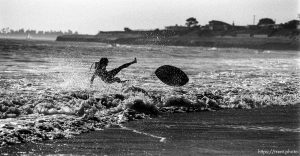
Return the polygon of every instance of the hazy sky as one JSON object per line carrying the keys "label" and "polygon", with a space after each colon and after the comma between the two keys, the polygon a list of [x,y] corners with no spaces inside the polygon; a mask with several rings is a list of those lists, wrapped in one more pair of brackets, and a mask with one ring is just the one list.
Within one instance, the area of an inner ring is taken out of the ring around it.
{"label": "hazy sky", "polygon": [[253,23],[253,15],[256,15],[256,23],[261,18],[268,17],[274,19],[278,23],[286,22],[296,18],[300,11],[300,6],[297,0],[0,0],[0,28],[8,27],[14,29],[21,29],[19,28],[42,30],[68,30],[66,29],[76,30],[80,33],[96,34],[100,30],[123,30],[124,26],[133,29],[146,29],[163,28],[170,25],[184,25],[187,18],[194,17],[198,20],[200,25],[205,25],[211,20],[221,20],[230,24],[234,21],[236,25],[245,25]]}

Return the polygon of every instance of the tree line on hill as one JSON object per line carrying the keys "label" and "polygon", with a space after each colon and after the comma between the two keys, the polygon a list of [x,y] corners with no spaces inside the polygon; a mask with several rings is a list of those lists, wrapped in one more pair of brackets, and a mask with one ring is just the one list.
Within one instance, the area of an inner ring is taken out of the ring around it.
{"label": "tree line on hill", "polygon": [[185,25],[175,25],[167,26],[163,29],[143,30],[133,30],[127,27],[125,27],[123,31],[100,31],[96,36],[101,38],[110,35],[120,36],[122,34],[128,34],[133,35],[129,38],[139,37],[142,36],[158,38],[175,36],[177,35],[181,36],[186,35],[197,35],[203,37],[221,36],[232,37],[259,37],[263,38],[270,37],[284,37],[293,38],[300,35],[300,25],[299,27],[300,21],[298,20],[291,20],[285,23],[276,24],[274,20],[270,18],[261,18],[256,25],[247,25],[243,26],[239,25],[235,25],[233,21],[232,25],[222,21],[213,20],[209,21],[209,23],[205,25],[201,26],[195,17],[186,18]]}
{"label": "tree line on hill", "polygon": [[[299,20],[292,20],[290,21],[289,21],[285,23],[283,23],[277,24],[278,27],[286,29],[297,29],[298,26],[300,22]],[[272,26],[276,25],[276,23],[273,19],[269,18],[263,18],[259,20],[256,26],[261,27],[268,26]],[[198,22],[196,18],[192,17],[191,17],[187,19],[185,25],[189,28],[201,27],[200,26],[199,24],[198,26]],[[225,23],[224,21],[223,23]],[[234,26],[234,23],[233,24]]]}
{"label": "tree line on hill", "polygon": [[66,32],[60,31],[52,31],[54,30],[48,31],[43,31],[31,30],[27,29],[29,30],[22,29],[24,28],[18,30],[14,30],[7,27],[8,28],[3,28],[0,30],[0,34],[3,35],[23,35],[40,36],[52,36],[67,35],[71,35],[78,34],[78,32],[77,31],[73,32],[72,30],[64,31]]}
{"label": "tree line on hill", "polygon": [[[184,26],[177,25],[173,26],[166,26],[164,30],[162,30],[156,29],[152,31],[150,30],[139,31],[141,30],[133,30],[127,27],[123,28],[125,32],[152,32],[169,31],[180,31],[201,30],[206,30],[219,31],[232,30],[259,29],[265,29],[263,30],[270,29],[299,29],[300,20],[291,20],[285,23],[276,24],[276,23],[273,19],[269,18],[264,18],[260,19],[256,25],[238,26],[234,25],[234,23],[230,24],[229,24],[225,22],[213,20],[208,22],[210,23],[202,26],[197,23],[199,23],[195,17],[191,17],[186,19],[186,22]],[[103,33],[101,30],[98,34]]]}

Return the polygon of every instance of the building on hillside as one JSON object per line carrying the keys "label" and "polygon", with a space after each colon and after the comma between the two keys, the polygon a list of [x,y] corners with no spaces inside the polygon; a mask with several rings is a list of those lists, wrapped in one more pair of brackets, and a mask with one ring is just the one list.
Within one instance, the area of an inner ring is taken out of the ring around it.
{"label": "building on hillside", "polygon": [[257,26],[260,28],[267,29],[278,29],[282,28],[282,25],[278,24],[262,24]]}
{"label": "building on hillside", "polygon": [[209,25],[207,24],[205,25],[200,27],[201,30],[209,30]]}
{"label": "building on hillside", "polygon": [[256,25],[247,25],[246,28],[249,29],[257,29],[259,27]]}
{"label": "building on hillside", "polygon": [[208,25],[210,30],[228,30],[232,28],[232,25],[229,24],[221,21],[212,20],[211,22],[210,20]]}
{"label": "building on hillside", "polygon": [[233,27],[232,25],[232,30],[246,30],[248,28],[245,26],[240,26],[234,25]]}

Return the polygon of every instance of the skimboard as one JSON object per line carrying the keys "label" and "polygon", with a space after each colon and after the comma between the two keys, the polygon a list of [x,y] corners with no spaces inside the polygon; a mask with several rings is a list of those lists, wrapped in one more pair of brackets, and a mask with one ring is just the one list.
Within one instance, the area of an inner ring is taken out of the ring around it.
{"label": "skimboard", "polygon": [[180,69],[176,67],[169,65],[163,65],[156,69],[155,74],[162,82],[168,85],[173,86],[182,86],[186,84],[189,80],[188,76]]}

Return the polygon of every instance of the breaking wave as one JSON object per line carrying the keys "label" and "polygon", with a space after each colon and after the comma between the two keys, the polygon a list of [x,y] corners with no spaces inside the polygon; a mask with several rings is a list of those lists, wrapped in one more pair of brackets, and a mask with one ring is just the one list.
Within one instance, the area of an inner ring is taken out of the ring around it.
{"label": "breaking wave", "polygon": [[[98,128],[102,128],[107,124],[118,124],[132,120],[145,118],[162,113],[178,113],[200,111],[214,111],[233,108],[248,109],[277,105],[291,105],[299,103],[300,99],[299,92],[299,71],[294,59],[295,54],[271,53],[256,54],[254,50],[240,49],[209,49],[193,47],[172,47],[120,46],[113,47],[101,44],[48,43],[41,48],[33,42],[25,43],[13,43],[13,47],[3,47],[0,56],[1,67],[0,76],[0,119],[4,119],[1,124],[2,136],[13,133],[18,137],[14,141],[15,136],[9,136],[11,140],[0,137],[0,141],[5,144],[21,141],[43,140],[64,137]],[[109,70],[137,56],[139,65],[130,67],[119,73],[119,77],[130,81],[124,84],[105,84],[99,79],[95,79],[93,86],[90,86],[90,79],[93,71],[89,71],[91,63],[97,61],[101,57],[108,57],[110,61]],[[167,86],[157,79],[153,73],[157,67],[164,64],[171,64],[181,67],[190,76],[190,82],[182,87],[173,87]],[[267,127],[235,127],[250,129],[271,129]],[[164,140],[163,137],[156,136],[142,132],[134,131],[139,133]],[[15,119],[19,121],[15,126],[10,119]],[[22,118],[27,121],[19,123]],[[25,58],[20,61],[15,58]],[[250,55],[254,58],[249,59]],[[281,130],[290,130],[282,128]]]}

